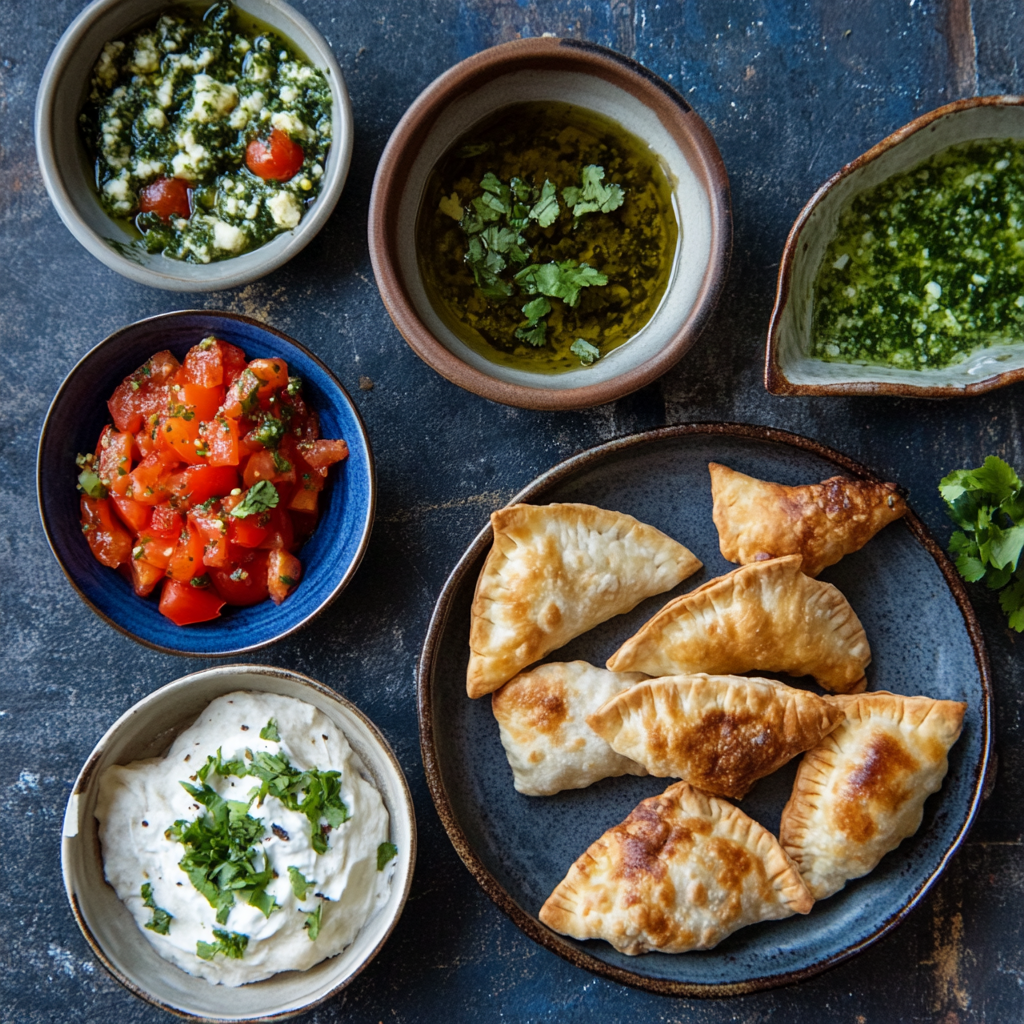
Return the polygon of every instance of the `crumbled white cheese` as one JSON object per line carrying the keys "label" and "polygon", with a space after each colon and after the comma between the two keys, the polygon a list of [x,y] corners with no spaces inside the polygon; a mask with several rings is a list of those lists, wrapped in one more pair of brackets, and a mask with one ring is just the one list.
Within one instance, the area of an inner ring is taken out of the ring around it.
{"label": "crumbled white cheese", "polygon": [[267,206],[276,225],[283,229],[292,229],[299,223],[302,213],[300,204],[292,193],[284,191],[279,191],[267,200]]}
{"label": "crumbled white cheese", "polygon": [[238,102],[238,92],[234,85],[222,83],[205,74],[199,74],[194,77],[194,100],[191,115],[193,120],[203,123],[223,118],[235,108]]}
{"label": "crumbled white cheese", "polygon": [[227,252],[238,252],[243,249],[247,241],[247,236],[244,231],[217,219],[213,225],[213,240],[215,248]]}
{"label": "crumbled white cheese", "polygon": [[137,37],[136,43],[131,62],[127,66],[129,71],[135,74],[150,74],[159,68],[160,57],[155,36],[151,33],[146,33]]}
{"label": "crumbled white cheese", "polygon": [[94,74],[106,88],[112,87],[116,81],[118,72],[115,61],[125,48],[124,42],[116,41],[105,45],[94,69]]}
{"label": "crumbled white cheese", "polygon": [[201,164],[207,157],[207,149],[196,141],[191,131],[176,135],[175,140],[183,151],[175,155],[172,161],[174,176],[193,180],[199,177]]}
{"label": "crumbled white cheese", "polygon": [[150,161],[143,159],[137,161],[134,168],[134,176],[142,180],[147,180],[163,173],[165,165],[162,161],[157,160]]}
{"label": "crumbled white cheese", "polygon": [[273,114],[271,118],[271,123],[272,127],[284,132],[290,136],[295,137],[305,137],[307,132],[306,126],[298,117],[291,113],[282,111]]}
{"label": "crumbled white cheese", "polygon": [[167,118],[163,111],[158,107],[150,107],[145,109],[143,113],[143,120],[150,126],[159,129],[165,128],[167,124]]}
{"label": "crumbled white cheese", "polygon": [[168,76],[160,84],[156,93],[156,98],[157,104],[163,109],[169,108],[173,100],[174,88],[174,82],[172,77]]}
{"label": "crumbled white cheese", "polygon": [[245,72],[247,77],[254,82],[261,82],[269,80],[271,76],[271,69],[261,61],[251,61]]}
{"label": "crumbled white cheese", "polygon": [[936,299],[942,296],[942,287],[936,281],[929,281],[925,286],[925,291],[931,296]]}
{"label": "crumbled white cheese", "polygon": [[264,108],[266,101],[263,91],[256,91],[251,94],[241,99],[240,106],[251,114],[259,114]]}
{"label": "crumbled white cheese", "polygon": [[282,101],[289,104],[294,102],[299,96],[299,92],[297,88],[291,85],[284,85],[279,91],[279,96]]}

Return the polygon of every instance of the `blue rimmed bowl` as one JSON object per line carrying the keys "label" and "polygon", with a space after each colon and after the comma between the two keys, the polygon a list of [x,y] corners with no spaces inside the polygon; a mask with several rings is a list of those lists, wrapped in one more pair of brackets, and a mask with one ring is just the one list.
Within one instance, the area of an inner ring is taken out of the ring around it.
{"label": "blue rimmed bowl", "polygon": [[[42,426],[37,459],[37,494],[44,533],[61,568],[83,601],[110,625],[143,644],[167,653],[200,657],[223,657],[257,649],[293,633],[315,617],[340,594],[356,571],[368,543],[375,510],[375,474],[369,439],[355,404],[328,368],[301,344],[252,318],[224,312],[180,311],[144,319],[116,331],[87,353],[69,373],[53,400]],[[219,619],[180,628],[159,613],[156,598],[140,599],[124,577],[95,560],[81,532],[75,454],[94,450],[101,428],[110,420],[105,400],[123,378],[157,352],[168,348],[180,360],[191,347],[210,334],[239,347],[251,358],[278,357],[304,380],[304,396],[320,418],[322,437],[343,438],[349,445],[349,458],[334,468],[321,495],[319,526],[299,553],[303,566],[303,580],[280,606],[267,600],[251,607],[226,609]]]}

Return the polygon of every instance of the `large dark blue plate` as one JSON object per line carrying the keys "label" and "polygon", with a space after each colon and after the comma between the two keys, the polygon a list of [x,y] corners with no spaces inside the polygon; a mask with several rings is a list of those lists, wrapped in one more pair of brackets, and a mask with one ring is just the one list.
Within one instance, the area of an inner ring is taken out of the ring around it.
{"label": "large dark blue plate", "polygon": [[[608,828],[622,821],[639,801],[664,790],[667,780],[627,776],[546,798],[530,798],[515,792],[488,699],[472,701],[465,694],[470,608],[476,580],[492,538],[490,527],[483,529],[454,570],[438,600],[422,654],[418,678],[421,740],[428,780],[438,812],[460,856],[486,892],[529,936],[573,963],[619,981],[666,994],[700,996],[735,994],[797,981],[843,961],[890,931],[928,891],[963,839],[980,803],[989,752],[991,700],[988,662],[980,632],[955,569],[912,512],[820,577],[838,586],[860,617],[873,649],[868,688],[966,701],[969,709],[941,791],[927,800],[923,825],[869,875],[815,906],[810,914],[741,929],[712,951],[627,957],[601,941],[578,942],[550,931],[536,919],[541,905],[578,856]],[[535,480],[513,500],[540,503],[574,500],[628,513],[682,541],[702,559],[705,568],[670,594],[657,597],[583,635],[549,657],[552,662],[582,658],[599,665],[667,600],[735,567],[720,556],[712,511],[708,461],[718,461],[753,476],[789,484],[817,481],[839,473],[874,480],[868,470],[815,442],[766,428],[718,424],[667,428],[614,441],[572,458]],[[797,760],[758,784],[739,806],[775,834],[796,773]]]}
{"label": "large dark blue plate", "polygon": [[[43,425],[37,460],[37,491],[43,527],[54,554],[70,582],[86,603],[111,625],[140,642],[167,653],[205,657],[229,656],[262,647],[294,632],[320,612],[343,590],[359,565],[369,539],[374,514],[375,492],[373,459],[365,427],[350,398],[327,367],[299,343],[255,320],[229,312],[182,311],[151,317],[118,330],[86,354],[71,371],[54,398]],[[105,402],[119,382],[156,352],[168,349],[180,360],[191,347],[210,334],[241,348],[249,358],[278,357],[304,381],[304,396],[320,418],[322,437],[345,439],[350,457],[334,468],[321,495],[319,524],[302,550],[303,580],[280,606],[268,600],[247,608],[225,608],[220,619],[180,628],[158,612],[156,597],[138,599],[126,578],[97,562],[81,534],[75,454],[93,451],[102,427],[110,421]]]}

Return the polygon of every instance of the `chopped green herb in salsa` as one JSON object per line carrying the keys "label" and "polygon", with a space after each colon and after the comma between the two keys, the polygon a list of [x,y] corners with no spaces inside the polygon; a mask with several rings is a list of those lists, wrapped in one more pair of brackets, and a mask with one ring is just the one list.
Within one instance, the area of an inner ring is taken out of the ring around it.
{"label": "chopped green herb in salsa", "polygon": [[983,140],[952,147],[858,195],[841,215],[837,233],[826,251],[815,285],[811,355],[825,360],[890,365],[904,369],[940,368],[964,361],[974,350],[1024,340],[1024,142],[1013,140]]}

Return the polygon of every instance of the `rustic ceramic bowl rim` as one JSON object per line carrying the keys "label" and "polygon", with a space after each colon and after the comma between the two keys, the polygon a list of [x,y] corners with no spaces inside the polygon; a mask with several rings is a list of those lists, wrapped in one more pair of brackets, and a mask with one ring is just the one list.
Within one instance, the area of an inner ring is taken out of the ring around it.
{"label": "rustic ceramic bowl rim", "polygon": [[[355,979],[376,956],[389,938],[402,914],[410,892],[416,862],[418,841],[414,805],[404,772],[390,744],[370,718],[348,699],[322,683],[294,670],[258,664],[235,664],[215,666],[187,674],[162,686],[128,708],[105,732],[93,749],[77,777],[71,793],[79,796],[92,784],[92,776],[108,742],[128,725],[140,707],[164,696],[168,691],[184,689],[196,681],[218,676],[247,674],[289,679],[342,706],[346,711],[360,720],[376,743],[377,753],[391,765],[400,784],[401,808],[410,831],[409,869],[401,896],[387,929],[377,944],[351,974],[326,994],[295,1011],[234,1020],[231,1024],[260,1024],[264,1022],[289,1019],[300,1013],[305,1013],[335,996]],[[187,1020],[206,1021],[218,1019],[198,1016],[165,1003],[142,988],[121,972],[108,957],[89,926],[74,895],[72,879],[67,863],[68,839],[62,836],[61,867],[65,890],[75,920],[92,951],[115,980],[135,995],[153,1006]]]}
{"label": "rustic ceramic bowl rim", "polygon": [[783,311],[789,301],[793,268],[803,229],[817,206],[839,182],[945,116],[974,108],[990,106],[1024,106],[1024,96],[1006,95],[989,95],[958,100],[930,111],[911,121],[841,168],[819,187],[805,205],[791,227],[784,246],[778,272],[776,296],[768,328],[764,377],[766,390],[776,395],[895,395],[904,397],[949,398],[980,394],[1024,379],[1024,367],[1002,372],[963,387],[918,385],[890,382],[853,381],[830,384],[793,384],[786,376],[778,357],[778,337]]}
{"label": "rustic ceramic bowl rim", "polygon": [[[42,424],[36,451],[36,499],[44,534],[48,545],[62,572],[78,596],[98,617],[123,635],[145,646],[163,653],[186,657],[221,659],[252,652],[271,645],[303,628],[325,611],[348,585],[360,565],[369,544],[376,511],[376,473],[372,449],[364,421],[348,393],[325,363],[303,345],[282,332],[254,318],[225,311],[205,309],[193,309],[157,314],[118,328],[82,356],[67,374],[49,405]],[[105,614],[87,597],[62,559],[52,534],[43,497],[43,475],[42,454],[52,415],[74,377],[86,363],[102,355],[102,350],[115,343],[124,333],[141,325],[188,316],[207,316],[231,319],[272,334],[280,341],[297,349],[323,371],[350,409],[358,429],[361,442],[366,452],[369,472],[368,501],[365,521],[354,558],[343,576],[312,612],[287,629],[267,639],[224,652],[214,653],[169,647],[147,640]]]}
{"label": "rustic ceramic bowl rim", "polygon": [[[981,756],[974,770],[973,794],[966,818],[939,863],[913,895],[869,936],[806,968],[734,983],[708,984],[649,978],[611,965],[587,953],[522,909],[484,864],[460,826],[445,789],[434,736],[432,693],[434,662],[457,590],[493,540],[490,524],[484,527],[466,550],[444,584],[432,613],[417,670],[417,704],[422,754],[427,781],[437,812],[457,853],[485,893],[527,936],[572,964],[625,985],[668,996],[710,998],[734,996],[794,984],[838,965],[880,940],[902,922],[936,882],[967,835],[983,799],[990,760],[992,703],[991,670],[983,636],[960,574],[918,516],[909,508],[904,519],[909,529],[938,565],[964,618],[981,681],[984,702],[981,710]],[[787,444],[831,461],[854,477],[874,482],[882,482],[869,468],[814,440],[774,428],[737,423],[694,423],[665,427],[612,440],[574,455],[540,475],[508,501],[508,505],[540,499],[552,486],[603,460],[606,456],[660,440],[697,435],[721,435]]]}
{"label": "rustic ceramic bowl rim", "polygon": [[[437,372],[457,385],[490,400],[519,407],[542,410],[580,409],[610,402],[651,383],[679,361],[700,336],[718,302],[727,277],[732,245],[731,201],[727,171],[710,129],[686,100],[673,87],[638,62],[614,50],[583,40],[554,37],[532,37],[499,44],[465,59],[435,79],[411,105],[394,130],[381,157],[373,182],[368,221],[370,257],[379,290],[387,311],[410,347]],[[656,91],[677,108],[685,123],[685,132],[703,164],[712,186],[707,190],[711,221],[710,254],[695,301],[685,320],[657,355],[601,383],[571,388],[539,388],[503,381],[474,368],[446,348],[422,321],[403,283],[398,258],[389,241],[388,211],[397,204],[404,179],[401,170],[408,132],[432,126],[455,99],[473,89],[472,81],[491,68],[519,59],[527,61],[543,56],[573,58],[573,73],[588,74],[577,62],[582,58],[602,66],[615,77],[633,79],[647,92]]]}
{"label": "rustic ceramic bowl rim", "polygon": [[[248,284],[277,269],[306,247],[323,227],[336,206],[346,181],[352,157],[354,130],[351,103],[342,72],[327,40],[304,16],[282,0],[263,0],[317,44],[316,60],[322,60],[330,74],[326,74],[341,131],[333,138],[319,197],[284,244],[267,253],[271,241],[242,256],[264,253],[245,270],[232,269],[233,258],[208,264],[209,278],[196,280],[178,275],[174,260],[165,257],[166,267],[159,271],[143,266],[120,254],[98,235],[78,211],[78,202],[66,184],[64,171],[58,166],[52,141],[54,109],[60,101],[58,85],[65,65],[97,17],[119,6],[130,6],[133,0],[93,0],[69,25],[56,44],[43,71],[35,105],[34,126],[36,157],[47,193],[62,222],[87,251],[112,270],[136,282],[159,289],[196,292],[220,290]],[[291,33],[283,28],[282,34],[288,37]]]}

